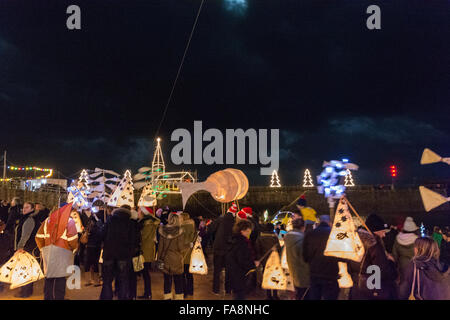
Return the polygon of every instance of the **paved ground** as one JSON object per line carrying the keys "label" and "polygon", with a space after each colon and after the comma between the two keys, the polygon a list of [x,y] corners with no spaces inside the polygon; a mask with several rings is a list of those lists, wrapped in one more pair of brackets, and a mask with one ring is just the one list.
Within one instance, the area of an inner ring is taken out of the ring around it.
{"label": "paved ground", "polygon": [[[231,300],[233,296],[224,294],[218,295],[214,295],[212,292],[212,263],[211,259],[208,259],[209,272],[206,276],[194,275],[194,296],[187,299],[190,300]],[[100,297],[101,287],[85,286],[84,278],[82,273],[82,278],[81,289],[67,290],[66,288],[66,298],[72,300],[96,300]],[[163,300],[163,273],[156,271],[151,273],[153,300]],[[34,283],[34,292],[32,296],[25,300],[43,300],[43,287],[44,281],[42,280]],[[0,299],[3,300],[20,299],[13,296],[20,290],[18,289],[10,290],[6,288],[0,294]],[[255,293],[248,297],[249,300],[260,300],[265,299],[265,292],[258,288]],[[143,281],[142,277],[138,277],[138,287],[137,292],[138,296],[143,294]],[[289,299],[292,293],[284,292],[279,294],[281,299]]]}

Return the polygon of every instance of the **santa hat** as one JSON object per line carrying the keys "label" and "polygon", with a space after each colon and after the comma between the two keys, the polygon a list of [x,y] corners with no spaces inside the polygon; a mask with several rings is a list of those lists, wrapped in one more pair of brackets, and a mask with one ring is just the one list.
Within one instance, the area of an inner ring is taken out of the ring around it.
{"label": "santa hat", "polygon": [[246,207],[241,210],[242,211],[246,214],[247,217],[251,217],[253,215],[252,208],[250,207]]}
{"label": "santa hat", "polygon": [[237,209],[238,209],[236,204],[233,202],[231,206],[228,210],[227,212],[231,212],[233,215],[234,216],[236,215]]}
{"label": "santa hat", "polygon": [[242,210],[237,213],[237,217],[241,219],[247,219],[247,214]]}
{"label": "santa hat", "polygon": [[153,209],[150,207],[141,206],[140,208],[144,215],[153,215]]}
{"label": "santa hat", "polygon": [[305,206],[306,208],[307,201],[306,203],[306,199],[304,195],[300,196],[300,197],[297,202],[297,205],[301,206]]}

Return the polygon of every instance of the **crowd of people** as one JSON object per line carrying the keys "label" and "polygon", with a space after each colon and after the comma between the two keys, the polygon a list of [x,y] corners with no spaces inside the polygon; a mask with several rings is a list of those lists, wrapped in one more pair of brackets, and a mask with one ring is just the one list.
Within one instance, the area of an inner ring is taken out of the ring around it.
{"label": "crowd of people", "polygon": [[[349,299],[353,300],[400,299],[450,299],[450,234],[448,228],[442,230],[436,227],[431,235],[421,236],[419,228],[410,216],[399,225],[389,227],[378,214],[370,214],[365,221],[365,226],[356,230],[366,250],[361,263],[323,255],[332,227],[330,215],[318,215],[314,209],[308,206],[305,198],[301,197],[289,222],[265,222],[249,207],[240,209],[233,203],[224,214],[210,220],[166,207],[154,210],[150,207],[132,208],[126,205],[116,208],[107,207],[76,211],[72,210],[66,224],[59,224],[58,210],[49,210],[41,203],[21,202],[19,198],[0,202],[0,264],[4,264],[15,252],[26,251],[44,263],[45,276],[44,299],[64,299],[68,266],[74,264],[84,268],[84,285],[101,287],[100,299],[106,300],[152,299],[152,271],[162,271],[164,282],[164,299],[183,299],[194,294],[194,277],[189,271],[192,250],[199,236],[206,259],[212,253],[212,294],[219,295],[223,291],[238,300],[247,299],[261,284],[261,277],[271,252],[275,250],[280,254],[285,246],[287,262],[295,290],[291,299],[304,300],[326,300]],[[346,262],[353,285],[349,290],[339,289],[339,262]],[[378,266],[380,271],[380,287],[369,287],[370,266]],[[22,287],[15,297],[24,298],[33,295],[32,283]],[[280,300],[280,293],[276,290],[266,290],[267,300]],[[138,278],[143,278],[144,288],[142,294],[137,293]],[[6,287],[0,283],[0,291]]]}

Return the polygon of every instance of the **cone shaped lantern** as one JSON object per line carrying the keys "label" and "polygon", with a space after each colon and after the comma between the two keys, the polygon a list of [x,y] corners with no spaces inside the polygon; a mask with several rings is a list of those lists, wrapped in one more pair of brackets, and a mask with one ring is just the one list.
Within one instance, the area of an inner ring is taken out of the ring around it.
{"label": "cone shaped lantern", "polygon": [[26,252],[16,252],[11,259],[4,264],[0,269],[0,282],[5,282],[11,284],[10,289],[17,288],[26,285],[44,278],[44,274],[43,274],[38,262],[32,255]]}
{"label": "cone shaped lantern", "polygon": [[208,269],[206,261],[204,256],[203,251],[201,244],[201,238],[199,237],[198,236],[192,252],[190,261],[189,272],[193,274],[196,274],[205,275],[208,273]]}
{"label": "cone shaped lantern", "polygon": [[266,264],[263,276],[262,287],[263,289],[282,290],[287,290],[287,278],[284,270],[281,265],[279,254],[275,249],[270,255],[266,263]]}
{"label": "cone shaped lantern", "polygon": [[339,258],[347,259],[359,262],[361,261],[364,254],[364,247],[358,234],[347,204],[347,200],[342,197],[339,202],[336,212],[334,221],[330,235],[327,242],[326,248],[324,252],[324,256],[333,256]]}

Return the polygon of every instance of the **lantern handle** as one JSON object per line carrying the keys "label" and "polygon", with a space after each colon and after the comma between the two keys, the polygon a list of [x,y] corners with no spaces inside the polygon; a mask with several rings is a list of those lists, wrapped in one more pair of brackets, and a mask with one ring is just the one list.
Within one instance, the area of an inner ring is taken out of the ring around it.
{"label": "lantern handle", "polygon": [[355,209],[353,207],[346,197],[343,195],[342,197],[346,202],[355,214],[360,220],[362,224],[372,236],[374,236],[370,229],[367,226],[364,221],[359,215]]}

